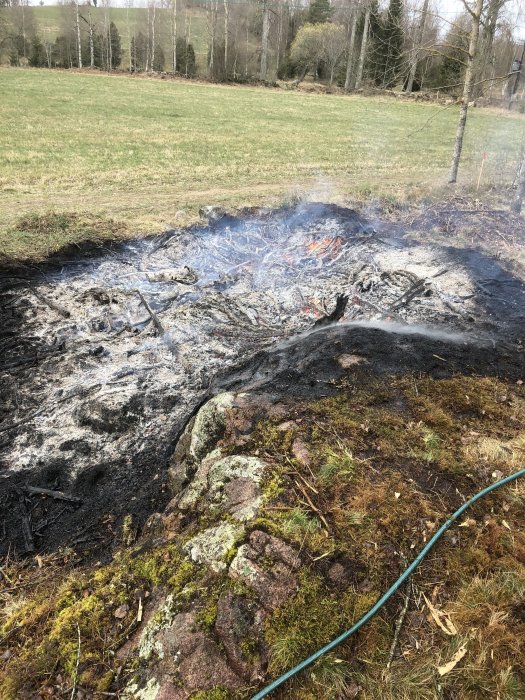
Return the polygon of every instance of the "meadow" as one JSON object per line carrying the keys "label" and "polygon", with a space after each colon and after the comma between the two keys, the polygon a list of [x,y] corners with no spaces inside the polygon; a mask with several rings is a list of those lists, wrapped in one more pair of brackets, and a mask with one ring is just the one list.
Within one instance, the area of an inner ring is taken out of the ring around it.
{"label": "meadow", "polygon": [[[88,230],[66,224],[52,235],[33,222],[50,211],[94,223],[100,235],[129,235],[162,230],[195,220],[202,205],[234,207],[277,203],[311,191],[313,197],[353,201],[369,197],[387,197],[404,201],[424,196],[446,185],[457,120],[457,109],[393,98],[313,94],[266,88],[230,86],[97,73],[0,68],[0,253],[11,258],[40,257],[69,241],[85,237]],[[525,131],[525,119],[519,114],[473,109],[470,114],[459,182],[461,186],[475,186],[483,154],[487,154],[481,187],[512,183]]]}

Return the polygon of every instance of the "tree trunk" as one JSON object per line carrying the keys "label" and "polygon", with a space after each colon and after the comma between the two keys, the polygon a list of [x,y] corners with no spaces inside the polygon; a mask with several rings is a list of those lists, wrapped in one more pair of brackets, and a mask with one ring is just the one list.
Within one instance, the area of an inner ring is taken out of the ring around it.
{"label": "tree trunk", "polygon": [[449,179],[449,183],[452,184],[456,182],[463,143],[464,135],[468,112],[468,108],[472,93],[474,78],[474,62],[476,58],[478,45],[481,16],[484,0],[476,0],[476,5],[475,9],[472,13],[472,24],[470,36],[466,70],[460,111],[460,115],[457,129],[454,150]]}
{"label": "tree trunk", "polygon": [[172,73],[175,78],[177,68],[176,46],[177,40],[177,0],[172,0]]}
{"label": "tree trunk", "polygon": [[126,22],[127,26],[128,48],[128,53],[129,71],[131,74],[132,68],[131,42],[130,28],[129,17],[129,11],[131,0],[128,0],[126,4]]}
{"label": "tree trunk", "polygon": [[155,48],[155,28],[156,8],[156,4],[155,0],[154,0],[152,4],[152,30],[151,53],[151,72],[155,71],[154,70]]}
{"label": "tree trunk", "polygon": [[522,159],[518,168],[517,181],[517,187],[516,194],[511,204],[511,211],[516,214],[520,214],[521,212],[523,200],[525,196],[525,148],[522,155]]}
{"label": "tree trunk", "polygon": [[[480,85],[474,85],[474,98],[479,97],[483,92],[485,87],[488,83],[481,83],[482,80],[485,75],[488,66],[492,64],[494,71],[495,65],[495,58],[493,49],[500,11],[507,0],[489,0],[486,15],[480,32],[479,47],[478,52],[479,56],[475,66],[475,83],[480,83]],[[489,90],[492,88],[493,84],[491,81]]]}
{"label": "tree trunk", "polygon": [[225,79],[228,79],[229,72],[228,69],[228,58],[229,26],[229,9],[228,0],[223,0],[224,10],[224,71]]}
{"label": "tree trunk", "polygon": [[80,26],[79,7],[78,0],[76,0],[75,7],[76,5],[76,28],[77,40],[78,62],[78,66],[81,70],[82,66],[81,40]]}
{"label": "tree trunk", "polygon": [[412,93],[413,85],[419,61],[419,53],[422,47],[426,22],[429,3],[429,0],[424,0],[421,13],[420,21],[417,30],[414,48],[414,53],[407,82],[406,93]]}
{"label": "tree trunk", "polygon": [[367,6],[365,16],[362,40],[361,43],[360,54],[358,68],[355,85],[355,90],[359,89],[361,84],[363,73],[368,39],[370,19],[370,12],[371,14],[370,6]]}
{"label": "tree trunk", "polygon": [[213,77],[214,62],[214,51],[215,33],[215,29],[213,17],[213,13],[211,4],[211,0],[206,3],[207,10],[206,14],[207,18],[208,38],[208,77],[211,78]]}
{"label": "tree trunk", "polygon": [[91,12],[91,5],[88,5],[88,13],[89,35],[90,61],[90,68],[93,69],[95,64],[94,59],[94,36],[92,19]]}
{"label": "tree trunk", "polygon": [[187,8],[185,8],[185,20],[186,24],[185,31],[185,45],[186,49],[185,58],[185,77],[188,78],[188,47],[190,42],[191,36],[191,13],[187,22],[186,21],[186,16]]}
{"label": "tree trunk", "polygon": [[346,92],[350,91],[353,67],[353,58],[356,32],[359,14],[357,8],[353,12],[348,50],[348,54],[344,89]]}
{"label": "tree trunk", "polygon": [[260,75],[260,79],[263,83],[267,80],[268,58],[268,48],[269,26],[269,5],[268,0],[263,0],[263,13],[262,17],[263,21],[262,31],[261,54]]}
{"label": "tree trunk", "polygon": [[111,72],[113,66],[112,65],[112,52],[111,31],[111,25],[109,21],[108,24],[108,71]]}
{"label": "tree trunk", "polygon": [[248,21],[246,17],[245,22],[246,35],[245,48],[245,78],[249,77],[248,76],[248,65],[249,43],[249,32]]}
{"label": "tree trunk", "polygon": [[150,4],[148,1],[147,8],[147,33],[146,52],[146,56],[145,71],[149,73],[150,59],[150,28],[151,30],[150,21]]}
{"label": "tree trunk", "polygon": [[281,56],[281,52],[283,33],[283,21],[284,7],[285,6],[281,5],[279,14],[278,35],[277,41],[276,64],[276,71],[279,75],[280,60]]}

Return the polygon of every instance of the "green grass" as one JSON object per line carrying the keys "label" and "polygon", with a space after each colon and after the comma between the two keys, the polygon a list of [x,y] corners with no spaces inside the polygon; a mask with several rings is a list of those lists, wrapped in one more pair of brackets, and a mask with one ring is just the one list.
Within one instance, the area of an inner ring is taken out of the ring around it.
{"label": "green grass", "polygon": [[[369,195],[411,199],[446,183],[457,118],[457,107],[444,110],[432,105],[358,96],[330,96],[256,88],[134,78],[125,76],[61,71],[0,68],[0,116],[3,134],[0,143],[0,249],[8,256],[42,255],[57,245],[56,236],[49,245],[44,236],[16,234],[15,226],[19,218],[52,210],[113,219],[137,233],[176,226],[193,219],[202,204],[242,205],[273,204],[298,191],[314,190],[314,196],[348,201]],[[484,172],[484,182],[511,183],[525,127],[524,116],[487,110],[471,110],[460,177],[462,184],[475,183],[483,150],[489,155]]]}

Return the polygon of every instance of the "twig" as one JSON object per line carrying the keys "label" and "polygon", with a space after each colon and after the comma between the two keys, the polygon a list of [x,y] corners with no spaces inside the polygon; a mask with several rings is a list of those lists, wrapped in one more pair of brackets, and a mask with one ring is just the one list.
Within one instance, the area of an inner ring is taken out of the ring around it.
{"label": "twig", "polygon": [[386,668],[389,669],[392,663],[398,643],[400,634],[408,609],[412,591],[412,584],[409,582],[406,595],[404,604],[396,623],[394,637],[390,649],[389,656]]}
{"label": "twig", "polygon": [[33,286],[29,286],[30,291],[41,301],[47,305],[50,308],[58,313],[64,318],[70,318],[71,315],[69,311],[61,306],[55,302],[49,299]]}
{"label": "twig", "polygon": [[295,479],[295,484],[302,494],[306,500],[308,505],[318,516],[329,532],[330,529],[328,523],[325,518],[321,511],[314,505],[311,499],[303,486]]}
{"label": "twig", "polygon": [[81,641],[80,628],[77,622],[78,642],[77,657],[75,670],[72,691],[70,700],[74,700],[75,693],[76,693],[78,673],[80,658]]}
{"label": "twig", "polygon": [[21,529],[27,554],[35,551],[35,547],[34,542],[32,529],[31,525],[30,516],[28,515],[23,496],[21,494],[20,499]]}
{"label": "twig", "polygon": [[25,492],[31,495],[42,495],[50,497],[56,500],[61,500],[76,504],[82,504],[82,499],[67,494],[60,491],[52,490],[44,488],[31,486],[26,486],[22,488]]}
{"label": "twig", "polygon": [[155,327],[158,333],[162,335],[166,332],[163,326],[156,313],[152,309],[140,290],[137,289],[136,291],[141,300],[142,303],[148,312]]}

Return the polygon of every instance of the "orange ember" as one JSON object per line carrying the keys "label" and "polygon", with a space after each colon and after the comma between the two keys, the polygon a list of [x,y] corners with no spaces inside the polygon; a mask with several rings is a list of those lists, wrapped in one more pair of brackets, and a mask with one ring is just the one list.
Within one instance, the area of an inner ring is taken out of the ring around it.
{"label": "orange ember", "polygon": [[306,245],[307,249],[310,254],[319,255],[323,255],[329,252],[335,253],[339,251],[342,243],[342,237],[334,237],[332,238],[324,238],[317,241],[313,241]]}

